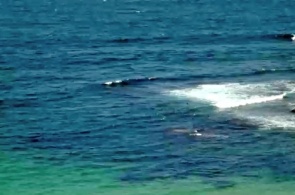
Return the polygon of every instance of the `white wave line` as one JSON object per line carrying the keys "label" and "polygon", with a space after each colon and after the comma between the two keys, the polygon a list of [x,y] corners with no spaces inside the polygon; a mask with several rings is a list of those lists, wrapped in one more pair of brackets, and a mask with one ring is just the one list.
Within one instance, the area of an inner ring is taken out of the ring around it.
{"label": "white wave line", "polygon": [[267,97],[257,97],[251,98],[247,100],[242,100],[235,103],[233,101],[219,102],[215,104],[217,107],[222,108],[230,108],[244,106],[252,104],[256,104],[265,102],[274,101],[279,99],[283,99],[286,94],[287,93],[282,93],[284,94],[278,95]]}

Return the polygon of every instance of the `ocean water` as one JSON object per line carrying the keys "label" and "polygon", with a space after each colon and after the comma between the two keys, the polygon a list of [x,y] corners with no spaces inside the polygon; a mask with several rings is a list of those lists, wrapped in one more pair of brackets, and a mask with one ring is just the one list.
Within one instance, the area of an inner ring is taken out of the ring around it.
{"label": "ocean water", "polygon": [[0,0],[0,195],[194,195],[228,195],[265,194],[270,195],[295,194],[295,115],[289,111],[295,107],[295,54],[295,43],[283,38],[283,34],[295,33],[295,3],[285,0],[256,1],[235,0],[119,0],[21,0],[9,1]]}

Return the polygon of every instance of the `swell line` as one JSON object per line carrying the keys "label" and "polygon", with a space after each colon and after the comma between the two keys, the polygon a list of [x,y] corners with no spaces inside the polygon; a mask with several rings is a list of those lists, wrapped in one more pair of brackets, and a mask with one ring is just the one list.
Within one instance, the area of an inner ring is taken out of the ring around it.
{"label": "swell line", "polygon": [[226,78],[245,77],[261,75],[268,74],[295,73],[295,68],[291,68],[287,69],[266,69],[256,70],[251,72],[232,74],[209,74],[191,75],[187,75],[179,77],[175,76],[167,77],[152,77],[134,78],[120,79],[111,81],[107,81],[100,84],[107,87],[121,87],[125,86],[141,84],[143,83],[157,81],[168,81],[172,82],[187,81],[199,79],[211,79]]}

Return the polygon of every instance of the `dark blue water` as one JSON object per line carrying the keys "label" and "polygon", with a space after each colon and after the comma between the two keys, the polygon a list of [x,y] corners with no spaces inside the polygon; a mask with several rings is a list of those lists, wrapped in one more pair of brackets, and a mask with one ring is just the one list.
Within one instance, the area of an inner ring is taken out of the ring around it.
{"label": "dark blue water", "polygon": [[217,187],[231,187],[236,183],[227,178],[236,177],[262,178],[260,170],[268,169],[272,174],[271,178],[277,181],[293,180],[295,171],[294,116],[288,112],[294,105],[292,101],[275,97],[291,92],[294,87],[295,58],[294,54],[295,44],[290,40],[281,39],[279,35],[286,33],[295,33],[295,4],[286,0],[259,1],[165,0],[105,0],[85,1],[80,0],[44,1],[1,1],[0,8],[0,150],[9,158],[19,161],[26,160],[38,165],[49,165],[61,167],[89,167],[110,169],[125,164],[130,164],[115,177],[116,181],[131,183],[144,182],[162,179],[178,179],[196,176],[205,182]]}

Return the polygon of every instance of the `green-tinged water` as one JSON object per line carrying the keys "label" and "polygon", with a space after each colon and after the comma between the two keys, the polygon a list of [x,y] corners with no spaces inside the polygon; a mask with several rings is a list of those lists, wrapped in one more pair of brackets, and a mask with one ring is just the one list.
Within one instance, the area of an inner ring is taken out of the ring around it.
{"label": "green-tinged water", "polygon": [[[226,195],[230,194],[237,195],[247,195],[251,194],[268,195],[289,195],[294,193],[295,180],[289,180],[285,178],[278,178],[268,170],[261,170],[258,176],[255,172],[256,177],[246,179],[241,177],[215,178],[208,179],[219,181],[224,184],[217,187],[209,184],[200,178],[192,176],[187,178],[155,180],[147,182],[132,183],[119,181],[118,178],[124,170],[129,168],[132,164],[123,164],[114,168],[100,168],[88,166],[74,167],[66,165],[62,166],[54,165],[38,164],[21,159],[12,159],[2,154],[0,160],[0,169],[1,175],[0,192],[4,195],[83,195],[173,195],[192,195],[196,194],[207,195]],[[252,173],[248,173],[250,176]]]}

